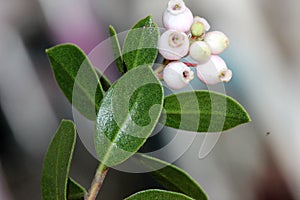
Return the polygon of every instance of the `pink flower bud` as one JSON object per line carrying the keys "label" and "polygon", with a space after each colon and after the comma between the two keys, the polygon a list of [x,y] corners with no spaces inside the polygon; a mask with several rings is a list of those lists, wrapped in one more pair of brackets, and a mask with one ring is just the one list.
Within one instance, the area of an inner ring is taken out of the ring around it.
{"label": "pink flower bud", "polygon": [[181,62],[175,61],[177,62],[172,62],[168,64],[165,68],[163,72],[163,78],[167,86],[172,89],[176,90],[180,89],[184,87],[194,78],[194,74],[192,70],[183,63]]}
{"label": "pink flower bud", "polygon": [[209,61],[203,64],[197,65],[197,77],[204,83],[209,85],[216,84],[220,82],[229,82],[232,77],[232,71],[228,69],[226,64],[222,58],[216,55],[212,55],[209,60]]}
{"label": "pink flower bud", "polygon": [[209,31],[210,27],[210,26],[206,19],[204,18],[198,17],[200,16],[195,16],[193,21],[195,22],[193,23],[199,23],[203,24],[205,31]]}
{"label": "pink flower bud", "polygon": [[178,60],[185,56],[188,52],[189,48],[189,40],[187,35],[183,32],[176,31],[172,30],[167,30],[169,31],[164,32],[159,39],[158,44],[158,49],[160,53],[165,59],[170,60]]}
{"label": "pink flower bud", "polygon": [[209,45],[212,54],[219,54],[223,52],[229,45],[229,40],[227,36],[222,32],[218,31],[211,31],[213,32],[208,32],[205,36],[204,41]]}
{"label": "pink flower bud", "polygon": [[192,43],[191,47],[190,45],[189,55],[191,58],[201,64],[207,62],[209,59],[211,55],[211,52],[209,47],[206,42],[201,41],[197,41],[193,43]]}
{"label": "pink flower bud", "polygon": [[170,0],[168,4],[168,6],[163,15],[163,23],[165,28],[170,29],[176,30],[184,32],[190,31],[189,30],[193,22],[193,16],[189,8],[186,7],[184,2],[181,0]]}

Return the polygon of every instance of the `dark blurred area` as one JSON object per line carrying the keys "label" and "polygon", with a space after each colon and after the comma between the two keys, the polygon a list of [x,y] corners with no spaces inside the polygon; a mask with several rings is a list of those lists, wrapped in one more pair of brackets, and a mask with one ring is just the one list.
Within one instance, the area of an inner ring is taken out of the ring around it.
{"label": "dark blurred area", "polygon": [[[300,14],[297,1],[246,0],[242,1],[191,0],[185,2],[193,13],[206,18],[210,23],[213,30],[221,30],[228,34],[232,45],[222,56],[233,71],[234,77],[226,87],[227,94],[238,100],[250,112],[253,122],[222,134],[215,147],[205,158],[198,159],[199,145],[205,136],[199,135],[191,146],[175,164],[183,168],[195,178],[213,200],[300,200],[300,136],[299,132],[300,96],[299,91],[300,55]],[[30,200],[41,199],[40,180],[44,155],[61,119],[72,119],[72,108],[56,84],[46,55],[44,50],[57,44],[65,42],[75,43],[88,54],[102,41],[108,38],[108,25],[112,24],[120,32],[127,30],[140,19],[151,14],[161,28],[161,15],[168,1],[112,0],[108,1],[92,0],[25,0],[0,0],[0,174],[0,200]],[[160,188],[147,174],[127,173],[111,169],[97,199],[121,199],[144,188]],[[86,149],[78,137],[70,175],[88,189],[98,162]],[[161,138],[153,138],[149,148],[160,147]],[[120,75],[109,69],[106,73],[113,81]],[[202,88],[193,82],[194,87]]]}

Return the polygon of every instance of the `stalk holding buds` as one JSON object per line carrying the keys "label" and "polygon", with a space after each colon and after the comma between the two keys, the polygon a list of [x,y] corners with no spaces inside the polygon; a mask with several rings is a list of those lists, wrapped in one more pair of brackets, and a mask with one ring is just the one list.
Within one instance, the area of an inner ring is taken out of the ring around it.
{"label": "stalk holding buds", "polygon": [[163,72],[163,78],[167,86],[172,89],[177,90],[182,88],[186,86],[194,77],[194,72],[188,67],[184,64],[184,63],[176,61],[178,62],[172,62],[168,64],[165,68]]}

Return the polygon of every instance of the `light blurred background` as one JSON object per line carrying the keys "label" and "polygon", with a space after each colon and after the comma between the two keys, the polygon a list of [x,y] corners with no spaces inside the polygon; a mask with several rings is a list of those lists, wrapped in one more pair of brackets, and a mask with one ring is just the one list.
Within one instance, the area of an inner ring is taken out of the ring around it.
{"label": "light blurred background", "polygon": [[[300,200],[300,110],[300,95],[299,91],[300,79],[300,21],[299,2],[295,0],[280,1],[276,0],[229,0],[225,1],[209,0],[187,0],[186,4],[194,14],[204,17],[210,22],[213,30],[221,30],[227,34],[231,41],[231,47],[222,56],[234,73],[234,78],[226,86],[227,94],[238,100],[249,112],[253,120],[251,124],[244,125],[222,134],[214,149],[204,159],[198,159],[199,142],[204,138],[200,135],[189,149],[175,164],[185,169],[197,180],[208,194],[211,200]],[[88,53],[100,42],[108,37],[108,25],[111,24],[120,32],[127,30],[140,19],[151,14],[161,28],[161,16],[169,0],[112,0],[108,1],[92,0],[0,0],[0,174],[0,200],[30,200],[41,199],[40,182],[43,158],[49,143],[59,123],[62,118],[72,119],[72,109],[55,82],[44,49],[63,42],[75,43]],[[121,199],[139,190],[159,186],[144,174],[131,174],[111,169],[97,199]],[[97,162],[86,150],[78,139],[70,175],[87,188],[92,179]],[[119,74],[110,74],[112,78]]]}

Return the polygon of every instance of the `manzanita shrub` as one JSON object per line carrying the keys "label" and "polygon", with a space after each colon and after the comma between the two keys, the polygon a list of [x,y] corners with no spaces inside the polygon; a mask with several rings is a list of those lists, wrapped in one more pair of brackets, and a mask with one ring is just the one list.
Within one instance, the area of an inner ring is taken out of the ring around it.
{"label": "manzanita shrub", "polygon": [[[172,128],[196,132],[221,132],[251,121],[246,111],[237,101],[225,95],[207,90],[193,90],[164,96],[163,81],[170,90],[177,90],[187,86],[194,77],[195,70],[200,81],[207,85],[227,82],[231,79],[232,73],[227,67],[225,61],[217,55],[221,53],[229,46],[229,41],[226,35],[219,31],[208,32],[211,27],[206,20],[198,16],[194,17],[182,0],[170,0],[168,6],[163,15],[163,22],[165,29],[161,36],[159,28],[150,16],[141,20],[131,28],[126,37],[122,50],[115,29],[111,26],[109,27],[111,43],[116,65],[122,76],[113,83],[100,71],[94,67],[82,50],[72,44],[61,44],[46,50],[58,85],[72,105],[81,115],[94,122],[95,126],[94,141],[95,149],[100,163],[88,192],[74,180],[69,177],[69,171],[76,140],[76,128],[74,122],[67,120],[62,121],[49,147],[45,157],[42,178],[42,194],[44,200],[76,200],[82,199],[91,200],[95,199],[109,169],[124,162],[138,152],[159,122]],[[191,199],[204,200],[209,199],[197,182],[188,174],[176,166],[156,158],[141,154],[135,157],[136,162],[152,175],[166,190],[152,189],[139,192],[126,198],[128,200],[151,200],[155,199],[170,200],[187,200]],[[158,68],[155,62],[159,53],[164,59]]]}

